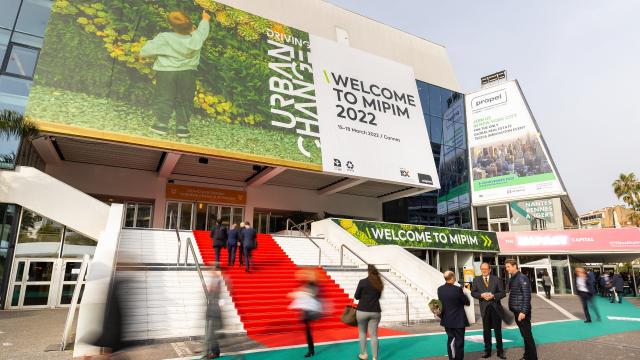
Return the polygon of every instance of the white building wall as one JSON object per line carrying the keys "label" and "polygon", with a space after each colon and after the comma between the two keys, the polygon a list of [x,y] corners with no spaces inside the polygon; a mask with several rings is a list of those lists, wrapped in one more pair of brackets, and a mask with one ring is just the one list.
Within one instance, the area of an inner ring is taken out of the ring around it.
{"label": "white building wall", "polygon": [[448,57],[445,47],[378,22],[366,17],[341,8],[321,0],[271,0],[267,1],[245,0],[216,0],[218,1],[263,17],[268,18],[310,33],[343,43],[348,42],[349,46],[414,67],[416,79],[455,91],[459,91],[459,86]]}

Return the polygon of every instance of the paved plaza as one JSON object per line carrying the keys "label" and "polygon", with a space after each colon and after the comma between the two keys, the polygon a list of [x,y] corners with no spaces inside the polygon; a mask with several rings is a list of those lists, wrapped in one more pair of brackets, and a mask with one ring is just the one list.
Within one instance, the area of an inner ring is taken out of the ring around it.
{"label": "paved plaza", "polygon": [[[611,304],[604,299],[598,298],[598,305],[604,320],[590,324],[583,323],[579,300],[573,296],[557,296],[550,303],[534,295],[533,302],[534,335],[538,346],[540,359],[627,359],[640,358],[640,345],[637,340],[640,333],[640,298],[626,298],[622,304]],[[0,359],[72,359],[72,351],[49,351],[59,344],[67,313],[64,309],[51,310],[10,311],[0,312]],[[404,336],[385,338],[380,340],[380,359],[446,359],[445,336],[437,323],[428,323],[407,327],[400,326],[395,329],[411,334]],[[306,351],[306,346],[276,349],[268,349],[244,337],[233,337],[223,340],[222,349],[226,354],[222,359],[238,359],[257,360],[302,358]],[[197,359],[201,345],[200,341],[183,341],[143,344],[132,349],[127,355],[133,359]],[[320,344],[316,347],[316,359],[336,359],[356,357],[358,345],[354,340],[344,342]],[[465,348],[467,359],[479,359],[482,354],[481,324],[474,324],[467,330]],[[507,327],[504,332],[507,359],[519,359],[522,355],[522,340],[516,327]]]}

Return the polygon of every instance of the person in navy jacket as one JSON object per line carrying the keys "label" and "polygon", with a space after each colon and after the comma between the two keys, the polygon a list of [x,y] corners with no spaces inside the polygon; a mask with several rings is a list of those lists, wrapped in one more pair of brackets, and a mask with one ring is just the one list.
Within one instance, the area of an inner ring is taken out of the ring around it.
{"label": "person in navy jacket", "polygon": [[227,248],[228,250],[228,266],[232,266],[235,264],[236,252],[238,241],[239,230],[237,224],[232,224],[230,229],[228,232]]}
{"label": "person in navy jacket", "polygon": [[438,298],[442,304],[441,320],[440,325],[444,327],[448,336],[447,345],[447,349],[450,360],[462,360],[464,357],[464,340],[465,328],[469,325],[464,306],[470,305],[470,300],[464,293],[462,287],[455,285],[456,279],[455,274],[451,271],[445,271],[444,276],[446,283],[437,289]]}

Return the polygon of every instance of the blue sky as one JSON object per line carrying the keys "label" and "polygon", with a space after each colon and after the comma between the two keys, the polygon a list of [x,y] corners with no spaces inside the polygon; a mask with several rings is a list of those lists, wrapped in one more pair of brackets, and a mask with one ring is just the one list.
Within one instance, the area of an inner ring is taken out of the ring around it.
{"label": "blue sky", "polygon": [[634,172],[640,177],[640,110],[636,96],[640,75],[640,1],[547,0],[530,2],[518,1],[488,1],[376,0],[327,0],[331,3],[445,46],[463,92],[467,93],[479,89],[479,77],[505,68],[510,79],[518,79],[576,208],[580,213],[620,202],[612,194],[611,184],[621,172]]}

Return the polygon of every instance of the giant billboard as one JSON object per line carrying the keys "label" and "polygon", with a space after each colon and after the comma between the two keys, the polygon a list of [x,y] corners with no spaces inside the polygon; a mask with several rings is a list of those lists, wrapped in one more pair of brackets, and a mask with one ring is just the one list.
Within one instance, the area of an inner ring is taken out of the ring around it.
{"label": "giant billboard", "polygon": [[530,113],[525,100],[516,81],[511,81],[486,88],[466,96],[467,125],[470,161],[470,169],[472,176],[472,202],[477,205],[537,196],[559,195],[564,193],[562,186]]}
{"label": "giant billboard", "polygon": [[436,189],[438,182],[412,68],[311,35],[306,32],[209,0],[127,0],[57,0],[53,7],[28,104],[27,115],[36,120],[44,131],[136,144],[165,149],[211,155],[334,173]]}

